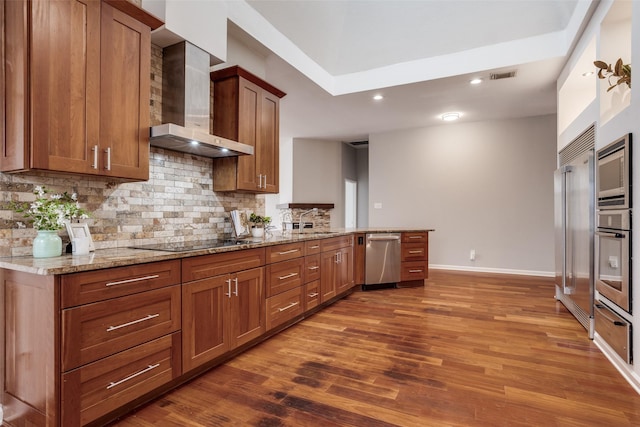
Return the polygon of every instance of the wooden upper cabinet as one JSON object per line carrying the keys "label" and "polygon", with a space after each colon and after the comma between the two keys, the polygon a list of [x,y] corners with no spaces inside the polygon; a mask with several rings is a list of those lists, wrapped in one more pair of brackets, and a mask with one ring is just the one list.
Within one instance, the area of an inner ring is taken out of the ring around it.
{"label": "wooden upper cabinet", "polygon": [[211,73],[211,78],[214,83],[213,133],[254,147],[254,155],[214,159],[214,191],[241,191],[261,193],[277,193],[279,189],[279,100],[286,94],[238,66],[216,71]]}
{"label": "wooden upper cabinet", "polygon": [[152,24],[132,18],[129,13],[143,20],[151,16],[131,4],[113,7],[107,1],[87,0],[51,1],[5,1],[5,70],[4,83],[6,88],[5,135],[0,169],[5,173],[35,169],[117,177],[144,180],[148,179],[149,147],[150,28]]}

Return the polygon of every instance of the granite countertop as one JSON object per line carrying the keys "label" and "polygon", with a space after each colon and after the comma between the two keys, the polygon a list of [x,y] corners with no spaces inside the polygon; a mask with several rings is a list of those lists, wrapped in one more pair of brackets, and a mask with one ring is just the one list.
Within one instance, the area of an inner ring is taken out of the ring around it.
{"label": "granite countertop", "polygon": [[171,252],[159,250],[135,249],[128,247],[108,249],[99,249],[87,255],[78,256],[67,254],[58,257],[44,258],[34,258],[30,256],[6,257],[0,257],[0,268],[41,275],[50,275],[65,274],[116,267],[197,256],[270,246],[292,242],[327,238],[358,233],[418,232],[430,232],[435,230],[424,228],[417,229],[409,228],[361,228],[353,229],[332,230],[325,232],[290,232],[285,235],[272,236],[266,239],[258,238],[241,238],[244,243],[231,246],[175,252]]}

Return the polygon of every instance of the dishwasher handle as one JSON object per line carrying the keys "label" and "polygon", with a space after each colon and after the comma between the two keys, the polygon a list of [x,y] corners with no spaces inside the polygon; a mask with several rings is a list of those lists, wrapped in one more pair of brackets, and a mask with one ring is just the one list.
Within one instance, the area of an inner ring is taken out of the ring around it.
{"label": "dishwasher handle", "polygon": [[367,238],[369,239],[367,240],[374,241],[396,241],[400,240],[400,236],[371,236]]}

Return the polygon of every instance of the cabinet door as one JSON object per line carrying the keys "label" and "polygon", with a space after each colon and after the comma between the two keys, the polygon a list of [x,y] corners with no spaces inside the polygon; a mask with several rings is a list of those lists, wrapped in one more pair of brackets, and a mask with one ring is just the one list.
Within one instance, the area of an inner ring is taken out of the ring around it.
{"label": "cabinet door", "polygon": [[260,119],[260,102],[262,91],[260,87],[242,78],[239,78],[239,107],[238,130],[238,141],[254,147],[254,155],[238,156],[237,184],[237,189],[244,190],[258,191],[259,178],[256,163],[258,141],[260,137],[259,129]]}
{"label": "cabinet door", "polygon": [[342,248],[339,252],[339,260],[336,266],[337,269],[336,288],[337,295],[348,290],[354,285],[354,281],[353,248],[349,247],[347,248]]}
{"label": "cabinet door", "polygon": [[[93,157],[91,148],[99,143],[100,99],[100,2],[86,0],[60,1],[36,0],[31,3],[32,12],[31,69],[31,104],[32,112],[31,159],[33,168],[79,173],[96,173],[92,166]],[[25,136],[19,143],[25,143],[29,137]]]}
{"label": "cabinet door", "polygon": [[263,290],[264,288],[264,267],[261,267],[236,273],[232,280],[232,290],[231,307],[230,311],[231,319],[232,348],[237,347],[250,341],[262,335],[265,331],[265,298]]}
{"label": "cabinet door", "polygon": [[260,114],[260,127],[259,125],[260,138],[256,146],[255,161],[260,183],[260,190],[269,193],[278,193],[279,189],[279,97],[262,90]]}
{"label": "cabinet door", "polygon": [[228,331],[230,295],[231,289],[231,280],[228,274],[182,284],[182,331],[183,341],[182,348],[183,372],[186,372],[225,353],[230,347],[230,339]]}
{"label": "cabinet door", "polygon": [[322,303],[336,296],[336,278],[337,270],[336,266],[338,257],[335,251],[323,252],[321,255],[321,268],[320,291],[321,296],[320,301]]}
{"label": "cabinet door", "polygon": [[101,170],[99,173],[110,176],[147,180],[149,168],[149,123],[150,51],[151,47],[149,27],[103,2],[101,29],[101,64],[100,143],[98,157]]}

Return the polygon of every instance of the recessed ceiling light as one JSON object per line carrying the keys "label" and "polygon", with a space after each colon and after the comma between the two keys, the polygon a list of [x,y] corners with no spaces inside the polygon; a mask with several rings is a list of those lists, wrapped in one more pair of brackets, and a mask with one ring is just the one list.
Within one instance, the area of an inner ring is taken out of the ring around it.
{"label": "recessed ceiling light", "polygon": [[454,121],[459,119],[461,115],[461,113],[457,112],[449,112],[441,115],[441,119],[444,121]]}
{"label": "recessed ceiling light", "polygon": [[595,73],[592,71],[587,71],[589,72],[584,72],[582,75],[582,76],[587,77],[592,75]]}
{"label": "recessed ceiling light", "polygon": [[199,142],[195,140],[192,140],[190,143],[190,144],[195,146],[199,145]]}
{"label": "recessed ceiling light", "polygon": [[475,85],[482,83],[482,79],[480,78],[475,78],[470,81],[470,84]]}
{"label": "recessed ceiling light", "polygon": [[383,95],[379,94],[377,94],[373,96],[373,99],[376,100],[382,100],[384,98]]}

